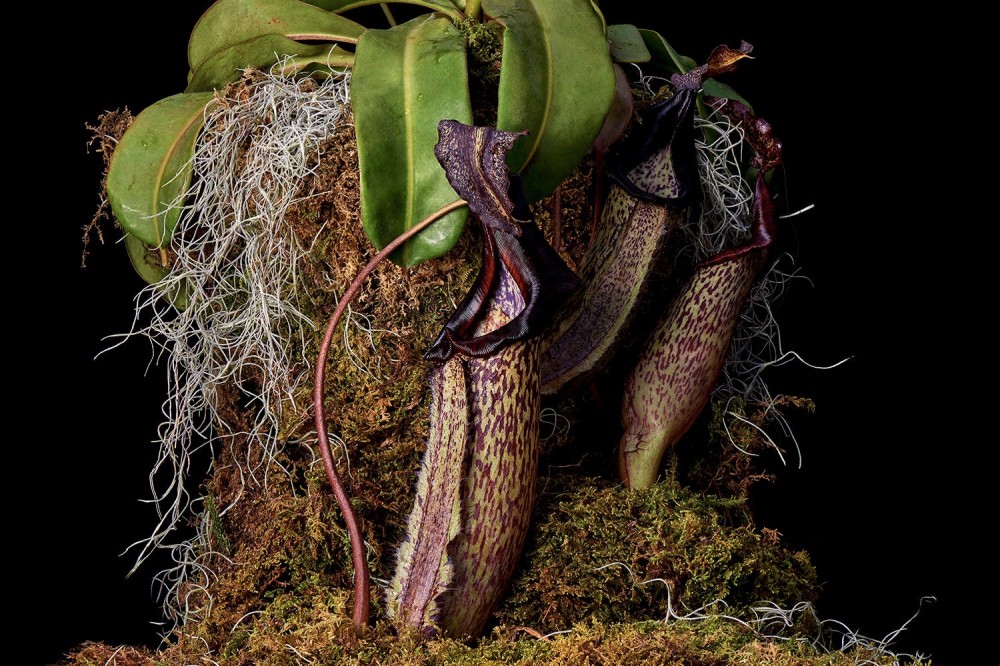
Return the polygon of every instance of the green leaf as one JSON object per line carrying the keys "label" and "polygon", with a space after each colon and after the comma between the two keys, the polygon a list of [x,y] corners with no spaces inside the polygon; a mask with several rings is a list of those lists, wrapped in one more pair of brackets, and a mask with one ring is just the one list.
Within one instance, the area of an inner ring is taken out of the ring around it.
{"label": "green leaf", "polygon": [[650,63],[655,73],[664,74],[684,73],[698,66],[692,58],[680,55],[673,48],[658,32],[646,29],[638,29],[651,56]]}
{"label": "green leaf", "polygon": [[160,259],[160,252],[156,248],[152,248],[131,234],[125,234],[124,242],[128,256],[137,274],[149,284],[155,284],[164,278],[169,272],[169,267],[164,267]]}
{"label": "green leaf", "polygon": [[645,63],[651,59],[651,55],[639,31],[634,25],[627,24],[608,25],[607,36],[610,46],[611,56],[615,61],[625,63]]}
{"label": "green leaf", "polygon": [[204,122],[204,110],[213,98],[213,93],[181,93],[162,100],[145,109],[136,119],[121,139],[114,152],[107,178],[108,198],[115,216],[126,232],[150,246],[161,248],[166,246],[180,213],[176,204],[189,187],[195,141]]}
{"label": "green leaf", "polygon": [[355,43],[365,28],[358,23],[298,0],[217,0],[202,16],[195,26],[188,43],[188,59],[190,70],[196,72],[211,55],[240,43],[265,35],[280,35],[294,40],[351,43]]}
{"label": "green leaf", "polygon": [[602,18],[588,0],[483,0],[484,11],[505,26],[498,103],[498,128],[507,131],[530,130],[530,135],[518,140],[507,161],[513,170],[522,173],[525,196],[532,202],[552,192],[579,163],[600,131],[613,99],[615,79]]}
{"label": "green leaf", "polygon": [[[446,14],[456,21],[460,21],[465,18],[463,12],[465,2],[451,2],[447,0],[395,0],[392,4],[407,4],[420,6]],[[337,14],[357,8],[379,4],[385,4],[377,0],[302,0],[309,4]]]}
{"label": "green leaf", "polygon": [[[458,199],[434,155],[438,122],[446,118],[472,123],[463,35],[448,19],[424,15],[388,30],[367,30],[358,42],[351,88],[361,176],[361,206],[364,229],[375,246],[381,248],[431,213]],[[442,218],[394,253],[392,260],[405,267],[442,255],[454,246],[463,231],[467,213],[464,208]]]}
{"label": "green leaf", "polygon": [[[134,236],[126,234],[124,241],[127,253],[134,269],[141,278],[149,284],[157,284],[170,273],[170,267],[164,267],[161,260],[161,252],[155,248],[151,248]],[[188,290],[176,284],[170,287],[170,299],[177,308],[182,309],[187,306]]]}
{"label": "green leaf", "polygon": [[714,97],[734,100],[740,102],[745,105],[752,111],[752,107],[750,103],[730,86],[715,79],[706,79],[702,85],[702,92],[707,95]]}
{"label": "green leaf", "polygon": [[283,56],[295,56],[287,65],[281,68],[280,73],[287,75],[314,66],[324,67],[335,70],[350,67],[355,56],[333,44],[307,45],[280,35],[262,35],[219,51],[213,54],[195,71],[188,84],[186,92],[209,91],[223,87],[227,84],[239,80],[242,69],[250,67],[264,70],[272,66]]}

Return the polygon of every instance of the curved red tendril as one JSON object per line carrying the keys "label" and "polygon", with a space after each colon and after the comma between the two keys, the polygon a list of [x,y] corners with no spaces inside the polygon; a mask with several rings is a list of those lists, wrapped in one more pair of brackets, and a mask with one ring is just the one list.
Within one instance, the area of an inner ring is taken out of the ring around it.
{"label": "curved red tendril", "polygon": [[326,430],[326,418],[323,406],[325,371],[333,335],[345,310],[359,292],[365,280],[386,257],[400,246],[439,218],[467,204],[465,200],[460,199],[441,208],[399,236],[378,252],[358,274],[343,295],[328,323],[317,357],[313,396],[316,432],[327,477],[344,517],[352,552],[352,561],[354,568],[354,581],[355,603],[352,616],[354,624],[359,627],[368,625],[370,611],[370,586],[368,564],[359,523],[335,466]]}

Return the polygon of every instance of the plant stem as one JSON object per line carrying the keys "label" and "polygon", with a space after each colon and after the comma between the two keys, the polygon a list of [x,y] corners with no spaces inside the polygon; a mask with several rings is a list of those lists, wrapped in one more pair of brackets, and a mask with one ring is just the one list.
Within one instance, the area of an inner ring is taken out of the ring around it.
{"label": "plant stem", "polygon": [[596,237],[603,206],[603,195],[604,165],[605,151],[601,150],[597,150],[594,154],[594,164],[592,182],[594,191],[593,212],[590,238],[586,250],[589,251]]}
{"label": "plant stem", "polygon": [[396,27],[397,23],[387,3],[380,3],[380,6],[385,16],[391,27]]}
{"label": "plant stem", "polygon": [[553,206],[551,215],[552,237],[552,247],[558,252],[563,251],[562,232],[562,188],[561,185],[555,189],[553,196]]}
{"label": "plant stem", "polygon": [[345,292],[327,326],[317,357],[313,397],[316,432],[327,477],[344,517],[352,552],[352,561],[354,568],[354,585],[355,599],[353,613],[354,624],[359,627],[368,625],[370,610],[370,583],[366,552],[358,520],[335,466],[326,428],[326,418],[323,405],[324,398],[325,369],[334,333],[344,312],[359,291],[365,280],[386,257],[400,246],[439,218],[467,204],[465,200],[460,199],[441,208],[399,236],[379,251],[359,273]]}
{"label": "plant stem", "polygon": [[467,0],[465,10],[465,14],[468,19],[480,20],[481,16],[481,0]]}

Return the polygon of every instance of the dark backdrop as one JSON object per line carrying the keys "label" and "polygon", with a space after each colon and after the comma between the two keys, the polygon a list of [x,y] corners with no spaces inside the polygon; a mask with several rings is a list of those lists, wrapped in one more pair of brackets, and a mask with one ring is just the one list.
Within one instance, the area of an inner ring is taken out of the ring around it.
{"label": "dark backdrop", "polygon": [[[957,368],[989,381],[985,335],[968,314],[986,249],[975,247],[973,216],[961,213],[961,199],[976,191],[947,151],[950,142],[975,137],[976,129],[952,130],[947,92],[930,72],[938,52],[925,42],[915,43],[888,20],[876,23],[855,9],[784,11],[778,24],[759,9],[665,10],[659,20],[617,6],[606,11],[610,22],[631,21],[660,30],[682,52],[703,59],[715,44],[751,41],[757,57],[737,78],[739,88],[784,138],[788,205],[792,209],[815,203],[816,210],[782,225],[786,243],[814,284],[795,283],[778,310],[785,346],[820,364],[851,356],[851,362],[827,373],[793,367],[771,375],[778,391],[815,397],[817,414],[794,420],[804,456],[803,469],[783,469],[776,484],[758,489],[753,499],[760,524],[780,530],[789,544],[810,550],[824,586],[819,613],[881,638],[913,615],[925,595],[936,596],[895,644],[897,649],[932,653],[944,664],[997,664],[999,654],[984,609],[997,592],[996,558],[979,535],[995,522],[996,499],[981,499],[990,487],[987,453],[996,436],[975,435],[970,422],[989,424],[988,400],[958,378]],[[95,247],[86,270],[79,270],[79,231],[96,205],[100,159],[87,153],[85,124],[104,110],[127,106],[135,111],[185,86],[185,37],[208,2],[144,5],[114,0],[61,10],[37,8],[47,28],[19,50],[14,65],[33,74],[15,73],[13,143],[27,156],[10,198],[30,202],[15,220],[14,258],[26,261],[11,282],[15,401],[8,412],[14,435],[8,513],[16,517],[8,548],[17,558],[6,568],[23,607],[18,621],[45,637],[27,643],[24,663],[48,663],[82,640],[154,643],[157,610],[150,598],[150,576],[167,562],[154,562],[127,579],[131,558],[118,556],[129,543],[146,535],[155,520],[152,508],[143,504],[164,382],[161,368],[148,368],[149,348],[136,341],[94,361],[104,336],[129,329],[132,297],[141,286],[120,246]]]}

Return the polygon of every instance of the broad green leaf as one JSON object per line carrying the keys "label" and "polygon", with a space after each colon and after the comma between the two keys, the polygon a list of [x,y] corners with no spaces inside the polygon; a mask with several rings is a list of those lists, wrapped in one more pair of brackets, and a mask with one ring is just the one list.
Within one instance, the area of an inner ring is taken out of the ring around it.
{"label": "broad green leaf", "polygon": [[646,29],[638,29],[651,56],[650,63],[655,71],[660,74],[684,73],[696,67],[697,63],[692,58],[680,55],[673,48],[658,32]]}
{"label": "broad green leaf", "polygon": [[294,40],[351,43],[355,43],[365,28],[358,23],[298,0],[217,0],[202,16],[193,29],[188,46],[188,59],[190,70],[196,72],[212,54],[248,40],[266,35],[284,36]]}
{"label": "broad green leaf", "polygon": [[355,56],[336,45],[325,44],[315,45],[302,44],[281,35],[262,35],[219,51],[213,54],[195,71],[188,84],[187,92],[208,91],[223,87],[227,84],[239,80],[242,69],[249,68],[266,69],[277,63],[282,56],[294,56],[281,70],[282,74],[297,72],[312,66],[328,67],[332,69],[342,69],[350,66]]}
{"label": "broad green leaf", "polygon": [[702,92],[707,95],[719,98],[731,99],[740,102],[745,105],[752,111],[752,105],[743,97],[730,86],[715,79],[706,79],[702,85]]}
{"label": "broad green leaf", "polygon": [[[139,276],[149,284],[157,284],[169,274],[170,268],[164,267],[161,261],[161,251],[148,246],[134,236],[126,234],[124,241],[127,253],[134,269]],[[188,294],[186,289],[178,287],[175,283],[171,288],[170,299],[179,310],[185,308],[187,304]]]}
{"label": "broad green leaf", "polygon": [[[379,249],[432,213],[458,198],[433,152],[438,139],[437,124],[444,118],[471,124],[472,119],[463,36],[448,19],[422,16],[388,30],[367,30],[357,44],[355,68],[350,83],[355,122],[361,178],[361,206],[364,229],[375,246]],[[464,208],[447,215],[414,238],[392,256],[393,261],[406,267],[442,255],[454,246],[464,228],[467,213]]]}
{"label": "broad green leaf", "polygon": [[189,187],[191,175],[191,161],[197,136],[204,122],[204,110],[213,98],[213,93],[181,93],[164,99],[145,109],[136,119],[121,139],[114,152],[107,178],[108,198],[115,216],[126,232],[148,245],[159,248],[166,246],[180,213],[177,203]]}
{"label": "broad green leaf", "polygon": [[639,31],[634,25],[627,24],[608,25],[607,36],[610,46],[611,56],[615,61],[625,63],[645,63],[651,59],[651,55]]}
{"label": "broad green leaf", "polygon": [[[464,20],[464,1],[458,2],[451,2],[447,0],[394,0],[393,4],[407,4],[420,6],[446,14],[456,21]],[[378,0],[302,0],[309,4],[337,14],[354,9],[383,3]]]}
{"label": "broad green leaf", "polygon": [[602,19],[588,0],[483,0],[483,11],[505,26],[498,101],[498,128],[507,131],[529,130],[531,134],[518,141],[507,160],[513,170],[522,173],[525,196],[530,202],[548,195],[568,176],[585,155],[600,131],[613,99],[615,78]]}

